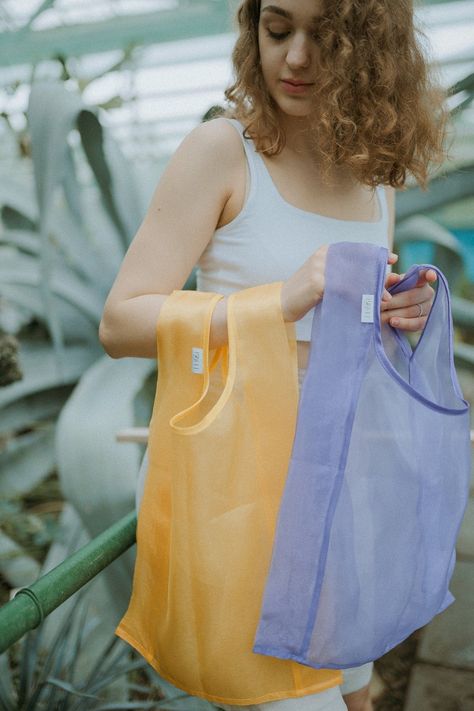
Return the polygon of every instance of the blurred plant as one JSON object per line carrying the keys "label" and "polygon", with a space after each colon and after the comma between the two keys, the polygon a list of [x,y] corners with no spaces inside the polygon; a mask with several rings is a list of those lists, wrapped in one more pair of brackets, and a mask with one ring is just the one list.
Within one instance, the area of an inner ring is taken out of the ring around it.
{"label": "blurred plant", "polygon": [[[139,47],[135,44],[131,44],[123,49],[119,59],[92,76],[84,77],[78,73],[76,59],[59,54],[51,58],[52,62],[57,62],[60,68],[60,75],[59,80],[63,83],[68,82],[69,86],[75,86],[81,95],[92,84],[103,77],[112,73],[125,70],[132,64]],[[7,111],[1,111],[0,116],[5,122],[8,130],[15,140],[18,150],[18,156],[22,158],[31,157],[31,143],[27,128],[14,126],[11,121]],[[97,105],[96,109],[103,109],[107,110],[122,107],[124,103],[123,97],[119,94],[114,94]],[[4,92],[12,97],[23,89],[23,82],[13,79],[3,87]],[[29,22],[22,29],[23,33],[29,28],[38,15],[47,10],[52,3],[48,0],[44,7],[40,7],[30,18]],[[36,66],[33,70],[33,80],[35,74]]]}
{"label": "blurred plant", "polygon": [[[24,493],[51,472],[55,463],[52,447],[56,418],[81,374],[93,363],[104,357],[96,335],[104,301],[129,242],[140,222],[142,209],[132,172],[112,140],[104,134],[96,114],[83,106],[79,97],[66,90],[64,84],[35,84],[31,92],[28,114],[33,150],[33,169],[35,180],[28,184],[0,175],[1,230],[0,235],[0,325],[5,332],[20,339],[20,354],[24,379],[1,390],[0,398],[0,472],[0,487],[4,495]],[[146,375],[154,365],[132,360],[127,367]],[[8,478],[13,486],[5,490],[5,477],[12,465],[13,448],[17,476]],[[38,461],[38,448],[48,440],[50,456]],[[127,390],[128,382],[114,377],[114,391]],[[21,438],[21,448],[12,444],[19,434],[29,432],[35,435]],[[115,362],[105,358],[113,370]],[[77,177],[82,170],[83,182]]]}

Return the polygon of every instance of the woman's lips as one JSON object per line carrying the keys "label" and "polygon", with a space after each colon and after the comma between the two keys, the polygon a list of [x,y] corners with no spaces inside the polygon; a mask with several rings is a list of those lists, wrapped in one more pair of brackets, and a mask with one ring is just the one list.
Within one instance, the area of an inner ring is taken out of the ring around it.
{"label": "woman's lips", "polygon": [[297,94],[306,93],[310,88],[313,84],[293,84],[285,80],[281,80],[282,86],[287,93],[293,94]]}

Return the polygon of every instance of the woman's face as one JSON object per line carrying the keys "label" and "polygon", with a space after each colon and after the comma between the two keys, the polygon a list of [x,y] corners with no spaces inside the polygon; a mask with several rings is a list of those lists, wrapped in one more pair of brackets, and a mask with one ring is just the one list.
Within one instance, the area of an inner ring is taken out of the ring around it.
{"label": "woman's face", "polygon": [[[318,39],[318,24],[319,0],[261,0],[258,35],[262,72],[267,89],[281,111],[289,116],[304,117],[309,114],[314,103],[314,97],[317,78],[317,67],[319,54]],[[294,84],[303,82],[298,87]]]}

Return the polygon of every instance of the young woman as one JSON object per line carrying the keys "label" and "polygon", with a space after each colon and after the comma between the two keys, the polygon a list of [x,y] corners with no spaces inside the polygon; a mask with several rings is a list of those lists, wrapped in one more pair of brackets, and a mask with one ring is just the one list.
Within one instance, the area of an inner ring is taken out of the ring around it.
{"label": "young woman", "polygon": [[[128,251],[106,303],[100,329],[100,340],[111,357],[156,357],[155,327],[161,306],[171,291],[181,288],[194,266],[198,264],[198,290],[227,294],[259,284],[282,281],[281,306],[285,321],[296,323],[300,387],[308,356],[313,307],[323,298],[325,261],[328,244],[339,241],[371,242],[393,248],[395,189],[404,187],[408,172],[426,189],[429,164],[444,160],[443,143],[447,119],[442,92],[432,81],[416,38],[411,0],[243,0],[237,12],[239,34],[233,54],[235,83],[225,91],[230,108],[223,115],[198,126],[186,136],[164,170],[144,219]],[[369,687],[372,664],[344,672],[344,683],[320,692],[258,704],[221,705],[223,709],[251,708],[269,711],[370,710]],[[381,311],[381,321],[413,333],[423,329],[430,310],[436,273],[427,271],[414,289],[391,297],[386,290]],[[227,342],[226,299],[219,301],[211,325],[210,349]],[[386,278],[386,288],[401,277],[391,272]],[[388,263],[395,264],[397,257],[392,252]]]}

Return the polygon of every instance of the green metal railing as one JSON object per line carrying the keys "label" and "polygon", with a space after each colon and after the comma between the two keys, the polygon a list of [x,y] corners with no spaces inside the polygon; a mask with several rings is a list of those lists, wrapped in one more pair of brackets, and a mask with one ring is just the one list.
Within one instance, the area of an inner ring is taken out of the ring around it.
{"label": "green metal railing", "polygon": [[27,632],[39,626],[45,618],[49,614],[135,543],[137,514],[133,511],[100,534],[30,586],[20,589],[12,600],[0,608],[0,653],[4,652]]}

